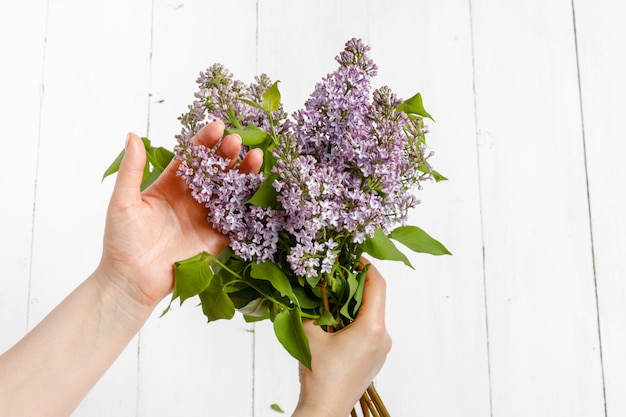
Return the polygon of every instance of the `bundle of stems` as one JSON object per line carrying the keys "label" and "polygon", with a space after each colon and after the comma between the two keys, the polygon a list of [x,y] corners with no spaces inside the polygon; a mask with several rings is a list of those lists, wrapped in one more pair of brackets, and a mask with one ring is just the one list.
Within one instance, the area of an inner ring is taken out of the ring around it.
{"label": "bundle of stems", "polygon": [[[363,417],[391,417],[385,406],[381,398],[375,388],[373,382],[372,382],[362,396],[359,403],[361,408]],[[356,408],[354,408],[351,413],[351,417],[357,417]]]}

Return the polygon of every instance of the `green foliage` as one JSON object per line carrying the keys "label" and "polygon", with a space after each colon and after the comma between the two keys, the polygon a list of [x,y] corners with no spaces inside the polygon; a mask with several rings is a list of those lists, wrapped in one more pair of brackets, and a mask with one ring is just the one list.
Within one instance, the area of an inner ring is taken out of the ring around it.
{"label": "green foliage", "polygon": [[303,287],[298,284],[294,284],[291,280],[292,290],[296,298],[294,301],[296,305],[300,307],[303,310],[314,310],[318,308],[322,304],[322,300],[317,296],[313,294],[307,293]]}
{"label": "green foliage", "polygon": [[367,268],[358,274],[352,273],[348,274],[347,281],[349,290],[347,300],[340,310],[341,315],[349,320],[353,320],[356,316],[361,304]]}
{"label": "green foliage", "polygon": [[120,166],[125,154],[125,150],[122,150],[111,164],[105,171],[103,175],[102,180],[103,180],[107,177],[119,171]]}
{"label": "green foliage", "polygon": [[284,348],[295,358],[308,368],[311,369],[311,354],[308,340],[305,333],[300,310],[297,308],[280,311],[274,320],[274,330],[277,338]]}
{"label": "green foliage", "polygon": [[331,312],[327,310],[324,310],[321,315],[314,323],[315,325],[322,326],[329,326],[335,328],[341,327],[340,326],[340,322],[337,318],[333,316]]}
{"label": "green foliage", "polygon": [[445,181],[449,180],[448,179],[437,171],[433,170],[432,169],[431,173],[436,182]]}
{"label": "green foliage", "polygon": [[448,179],[437,171],[432,169],[428,164],[424,163],[417,165],[417,170],[424,173],[428,173],[432,175],[433,179],[437,182],[444,181],[448,180]]}
{"label": "green foliage", "polygon": [[271,173],[269,175],[250,199],[247,203],[263,207],[270,207],[276,209],[280,209],[280,204],[277,200],[277,192],[273,185],[274,180],[279,177],[275,174]]}
{"label": "green foliage", "polygon": [[433,255],[451,255],[447,248],[441,243],[432,237],[420,228],[416,226],[403,226],[395,229],[390,233],[389,237],[401,243],[415,252],[422,253],[427,253]]}
{"label": "green foliage", "polygon": [[[146,163],[144,169],[144,173],[141,185],[141,190],[143,190],[155,181],[165,170],[167,166],[174,157],[174,153],[165,148],[152,146],[150,140],[144,137],[142,139],[146,153]],[[125,150],[122,150],[111,164],[105,171],[102,178],[103,180],[107,177],[119,171],[123,158],[125,154]]]}
{"label": "green foliage", "polygon": [[226,129],[225,132],[227,134],[235,134],[239,135],[242,139],[242,144],[248,146],[256,146],[260,145],[264,143],[268,135],[268,133],[262,130],[252,123],[242,129],[237,128],[231,129]]}
{"label": "green foliage", "polygon": [[433,117],[424,109],[421,93],[417,93],[417,94],[410,98],[406,100],[398,106],[396,110],[399,111],[404,112],[410,115],[413,114],[428,118],[434,121]]}
{"label": "green foliage", "polygon": [[209,264],[213,258],[208,252],[203,252],[185,261],[175,262],[174,267],[176,280],[174,285],[173,298],[180,298],[180,305],[188,298],[196,296],[205,290],[210,284],[213,278],[213,272]]}
{"label": "green foliage", "polygon": [[377,229],[375,232],[373,237],[367,238],[362,245],[363,251],[378,259],[384,260],[401,261],[406,265],[414,269],[409,260],[384,233],[381,229]]}
{"label": "green foliage", "polygon": [[297,301],[292,289],[291,285],[284,271],[275,264],[269,261],[262,263],[252,263],[250,274],[254,279],[266,280],[270,282],[275,289],[279,292],[281,296],[286,297],[293,301]]}
{"label": "green foliage", "polygon": [[211,281],[208,287],[200,293],[198,294],[201,302],[202,310],[209,322],[221,319],[231,319],[235,313],[235,308],[233,302],[229,297],[225,287],[221,281],[221,276],[215,276]]}
{"label": "green foliage", "polygon": [[262,95],[262,107],[266,112],[271,113],[279,109],[281,101],[281,95],[278,88],[278,80],[272,84],[272,86]]}

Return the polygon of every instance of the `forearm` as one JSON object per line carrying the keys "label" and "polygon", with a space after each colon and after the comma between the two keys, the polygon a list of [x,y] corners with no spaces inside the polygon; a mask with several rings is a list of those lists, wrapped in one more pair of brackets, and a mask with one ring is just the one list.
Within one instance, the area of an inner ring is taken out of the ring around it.
{"label": "forearm", "polygon": [[123,290],[112,285],[110,280],[104,279],[97,270],[76,289],[39,324],[17,344],[0,357],[0,414],[15,416],[66,416],[70,414],[128,344],[149,316],[152,308],[135,303]]}
{"label": "forearm", "polygon": [[[350,398],[353,390],[349,383],[335,384],[329,384],[318,381],[312,384],[310,383],[301,387],[301,392],[298,404],[291,417],[348,417],[353,406],[357,403],[358,399]],[[307,386],[316,388],[316,390],[322,387],[319,391],[313,392],[307,392]],[[350,389],[344,389],[347,385]],[[362,392],[359,389],[359,397]]]}

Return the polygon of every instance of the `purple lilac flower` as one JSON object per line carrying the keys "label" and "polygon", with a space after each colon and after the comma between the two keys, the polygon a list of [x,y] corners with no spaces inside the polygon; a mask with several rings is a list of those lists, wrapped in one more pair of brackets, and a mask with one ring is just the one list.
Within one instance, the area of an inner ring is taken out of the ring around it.
{"label": "purple lilac flower", "polygon": [[240,257],[248,261],[254,259],[260,262],[273,259],[277,249],[278,236],[283,227],[283,217],[277,210],[246,204],[252,195],[259,187],[264,179],[262,174],[242,174],[236,169],[224,171],[230,161],[217,155],[214,150],[199,145],[189,147],[179,146],[176,151],[181,162],[178,173],[188,185],[194,198],[208,209],[208,220],[215,229],[231,239],[231,247]]}
{"label": "purple lilac flower", "polygon": [[368,53],[371,48],[368,46],[360,39],[354,38],[346,42],[344,50],[334,59],[343,67],[352,66],[357,66],[367,73],[368,77],[374,77],[377,73],[377,66],[371,58],[369,58]]}
{"label": "purple lilac flower", "polygon": [[244,260],[288,262],[296,276],[311,278],[310,283],[315,284],[321,275],[331,273],[343,251],[348,251],[342,259],[352,259],[354,246],[362,243],[380,227],[387,233],[396,223],[405,223],[408,210],[419,203],[414,193],[422,181],[431,178],[428,169],[417,170],[417,166],[428,167],[424,137],[426,130],[421,120],[412,120],[396,109],[401,102],[386,86],[371,92],[371,77],[376,75],[377,67],[368,55],[369,49],[361,40],[351,39],[336,59],[340,67],[319,82],[302,109],[294,113],[292,124],[281,109],[272,114],[276,134],[280,139],[273,150],[276,162],[272,169],[273,181],[280,209],[256,206],[246,203],[265,179],[262,175],[240,173],[235,169],[225,172],[228,162],[209,149],[191,144],[192,135],[210,120],[218,118],[234,128],[252,123],[266,131],[270,129],[267,114],[243,102],[241,98],[259,103],[272,82],[265,75],[257,77],[251,86],[235,80],[222,65],[214,65],[199,75],[198,82],[200,89],[188,113],[182,116],[183,129],[179,137],[178,157],[181,161],[179,175],[187,182],[195,199],[207,207],[209,220],[215,229],[230,237],[232,250]]}
{"label": "purple lilac flower", "polygon": [[[247,104],[244,100],[249,100],[255,102],[260,102],[263,95],[272,85],[270,78],[265,74],[255,77],[254,82],[250,84],[246,84],[241,81],[233,79],[232,73],[221,64],[214,64],[206,70],[201,72],[196,82],[200,88],[194,95],[196,99],[188,108],[188,112],[179,118],[184,127],[182,133],[176,138],[188,141],[203,125],[212,120],[222,120],[228,128],[241,128],[253,124],[263,130],[270,131],[268,116],[259,108]],[[282,126],[287,116],[281,108],[271,114],[277,126]]]}

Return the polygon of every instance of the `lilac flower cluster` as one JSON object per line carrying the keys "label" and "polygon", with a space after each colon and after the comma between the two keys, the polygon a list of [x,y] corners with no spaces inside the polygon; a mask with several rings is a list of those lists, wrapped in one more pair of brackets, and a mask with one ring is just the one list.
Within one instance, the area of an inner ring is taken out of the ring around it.
{"label": "lilac flower cluster", "polygon": [[[192,137],[205,125],[214,120],[220,120],[224,122],[227,128],[240,128],[253,124],[263,130],[269,131],[270,127],[267,115],[260,109],[247,104],[242,100],[248,100],[260,103],[262,94],[273,84],[270,78],[265,74],[255,77],[254,83],[248,85],[238,80],[234,80],[232,73],[221,64],[215,64],[201,72],[196,82],[200,88],[194,95],[196,99],[188,108],[188,112],[179,117],[183,127],[180,134],[176,137],[179,143],[188,146],[193,146]],[[287,117],[282,108],[272,114],[273,118],[281,125]]]}
{"label": "lilac flower cluster", "polygon": [[274,209],[245,204],[264,180],[261,174],[243,174],[235,170],[224,171],[230,161],[215,154],[214,150],[199,145],[178,148],[182,155],[178,173],[187,183],[194,198],[208,209],[209,214],[208,219],[214,229],[231,238],[231,248],[245,260],[255,259],[260,262],[272,260],[277,248],[278,234],[283,228],[283,217]]}
{"label": "lilac flower cluster", "polygon": [[[189,112],[180,118],[184,125],[177,150],[181,164],[179,173],[189,186],[194,197],[208,208],[209,220],[215,229],[230,237],[232,250],[244,260],[287,262],[295,275],[308,278],[315,284],[321,275],[331,273],[343,251],[351,252],[379,228],[388,233],[396,223],[405,224],[408,210],[419,203],[414,193],[422,181],[430,178],[424,141],[425,129],[421,120],[412,120],[404,113],[395,110],[402,102],[386,86],[371,92],[371,78],[376,75],[377,67],[368,55],[369,47],[353,38],[336,59],[341,66],[320,81],[302,109],[293,114],[293,122],[289,121],[281,109],[272,114],[273,126],[265,112],[246,103],[242,98],[258,103],[271,84],[267,76],[258,77],[250,87],[234,79],[222,65],[215,65],[202,73],[198,81],[200,89]],[[208,120],[218,118],[235,127],[253,124],[279,138],[273,151],[276,162],[271,170],[278,208],[260,207],[247,202],[265,180],[263,175],[241,174],[235,169],[225,172],[228,162],[216,155],[215,151],[191,144],[191,137]]]}

